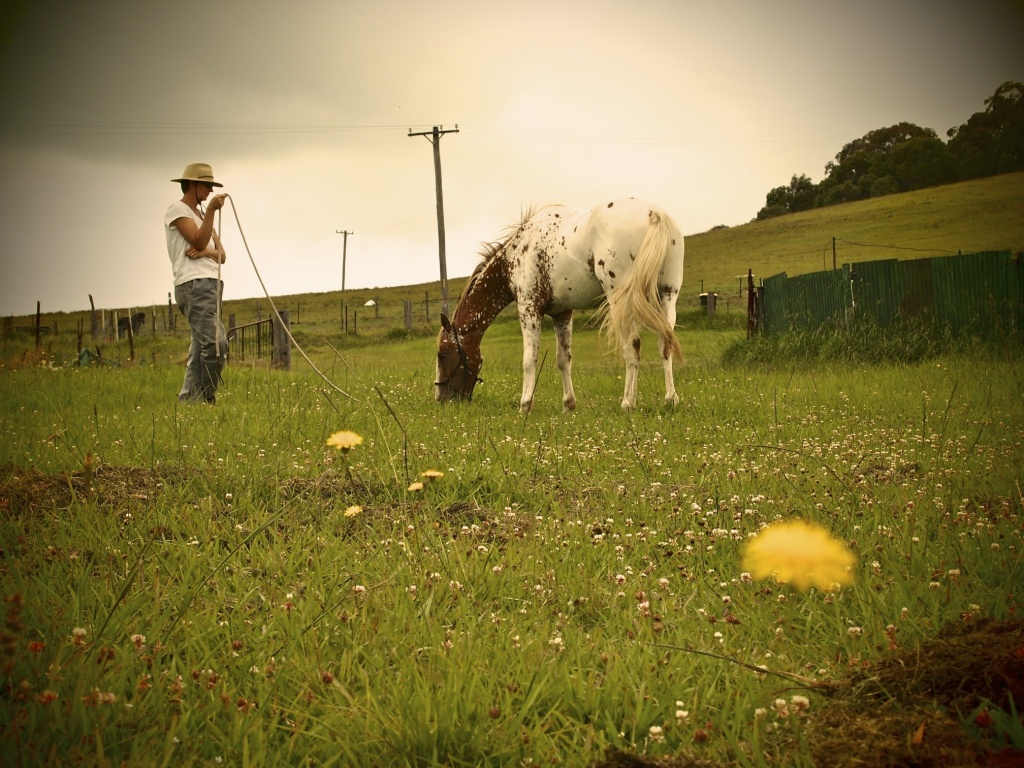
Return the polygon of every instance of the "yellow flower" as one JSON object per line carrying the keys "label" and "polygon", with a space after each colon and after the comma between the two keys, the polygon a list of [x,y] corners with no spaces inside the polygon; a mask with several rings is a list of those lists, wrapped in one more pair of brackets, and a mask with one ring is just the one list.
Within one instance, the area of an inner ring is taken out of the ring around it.
{"label": "yellow flower", "polygon": [[432,469],[428,469],[420,473],[420,476],[427,482],[443,477],[445,473],[444,472]]}
{"label": "yellow flower", "polygon": [[359,435],[353,432],[346,430],[333,433],[328,439],[326,444],[339,450],[346,452],[350,449],[359,445],[363,442],[363,438]]}
{"label": "yellow flower", "polygon": [[416,481],[409,485],[408,491],[413,492],[421,491],[424,486],[423,482]]}
{"label": "yellow flower", "polygon": [[845,546],[821,528],[797,519],[791,522],[773,524],[763,530],[747,544],[743,556],[743,567],[756,578],[771,578],[780,583],[789,583],[802,591],[812,586],[829,591],[852,584],[854,580],[852,568],[857,559]]}
{"label": "yellow flower", "polygon": [[360,505],[352,505],[347,508],[344,513],[344,516],[349,518],[357,516],[362,513],[363,509]]}

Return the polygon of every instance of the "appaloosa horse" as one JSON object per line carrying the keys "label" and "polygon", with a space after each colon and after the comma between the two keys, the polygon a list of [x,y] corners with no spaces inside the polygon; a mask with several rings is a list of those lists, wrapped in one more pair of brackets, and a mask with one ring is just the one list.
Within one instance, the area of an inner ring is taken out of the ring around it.
{"label": "appaloosa horse", "polygon": [[631,198],[618,200],[582,212],[562,206],[547,206],[535,214],[527,213],[502,241],[487,246],[482,260],[468,280],[451,320],[442,314],[438,338],[436,400],[443,402],[456,397],[471,399],[482,365],[480,345],[484,332],[502,309],[515,300],[523,335],[523,385],[520,406],[524,412],[532,409],[542,315],[552,316],[557,337],[557,366],[562,376],[564,410],[575,409],[576,400],[571,379],[571,345],[573,310],[596,307],[604,296],[607,302],[604,327],[620,344],[627,368],[622,409],[635,407],[640,349],[639,329],[646,328],[658,337],[664,371],[666,404],[678,404],[672,372],[672,354],[682,355],[674,330],[676,304],[683,276],[683,239],[677,226],[664,211],[649,203]]}

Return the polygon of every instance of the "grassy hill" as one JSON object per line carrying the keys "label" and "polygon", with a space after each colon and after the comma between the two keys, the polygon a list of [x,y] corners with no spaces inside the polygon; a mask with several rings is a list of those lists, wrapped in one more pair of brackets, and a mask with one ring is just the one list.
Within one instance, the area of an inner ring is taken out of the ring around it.
{"label": "grassy hill", "polygon": [[[722,310],[746,311],[740,292],[749,268],[758,280],[784,271],[792,275],[833,268],[832,238],[836,238],[835,264],[890,258],[909,259],[950,253],[1024,248],[1024,173],[1017,173],[831,207],[687,236],[685,276],[680,312],[695,309],[702,291],[718,291]],[[364,341],[377,340],[403,327],[403,301],[411,300],[417,333],[437,328],[440,288],[435,282],[424,284],[274,297],[279,308],[289,308],[297,336],[305,336],[315,343],[318,336],[339,334],[347,306],[350,336],[358,335]],[[234,315],[239,325],[270,316],[270,306],[264,297],[225,302],[224,316]],[[41,324],[57,325],[62,334],[74,331],[80,319],[88,326],[87,312],[46,314]],[[452,308],[465,282],[465,276],[449,280]],[[157,332],[164,330],[166,307],[157,307]],[[15,326],[30,325],[30,317],[8,319]],[[502,319],[514,316],[510,307]],[[179,334],[185,320],[178,318]],[[373,299],[375,307],[364,306]]]}
{"label": "grassy hill", "polygon": [[1015,173],[798,213],[732,228],[723,228],[687,237],[684,293],[689,297],[698,294],[702,280],[706,289],[736,293],[739,287],[738,276],[752,269],[758,279],[784,272],[794,275],[832,268],[832,237],[836,238],[836,265],[890,258],[906,259],[991,250],[1021,250],[1024,246],[1024,173]]}

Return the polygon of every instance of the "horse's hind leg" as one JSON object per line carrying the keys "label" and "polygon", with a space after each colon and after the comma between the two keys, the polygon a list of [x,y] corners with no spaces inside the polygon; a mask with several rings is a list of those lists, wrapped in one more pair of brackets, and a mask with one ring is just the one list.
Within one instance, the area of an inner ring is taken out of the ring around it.
{"label": "horse's hind leg", "polygon": [[[677,406],[679,402],[674,383],[673,366],[673,351],[668,339],[662,338],[659,343],[663,364],[665,383],[665,405]],[[676,317],[676,302],[678,294],[677,290],[667,289],[662,287],[662,305],[669,323],[670,327],[674,329]]]}
{"label": "horse's hind leg", "polygon": [[659,345],[662,357],[664,371],[665,385],[665,404],[673,406],[678,405],[679,399],[674,385],[673,364],[673,356],[672,349],[665,340],[659,340]]}
{"label": "horse's hind leg", "polygon": [[626,367],[624,393],[621,405],[622,409],[627,410],[634,408],[636,403],[641,341],[639,335],[634,332],[631,340],[623,345],[622,349]]}
{"label": "horse's hind leg", "polygon": [[553,317],[556,340],[556,356],[557,366],[561,375],[563,390],[563,410],[568,411],[573,411],[577,405],[571,378],[572,357],[571,353],[573,322],[573,310],[567,310],[562,313]]}

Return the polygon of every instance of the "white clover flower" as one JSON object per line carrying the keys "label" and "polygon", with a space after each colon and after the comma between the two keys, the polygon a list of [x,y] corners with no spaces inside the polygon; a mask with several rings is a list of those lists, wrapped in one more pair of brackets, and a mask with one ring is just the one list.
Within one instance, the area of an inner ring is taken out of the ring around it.
{"label": "white clover flower", "polygon": [[810,707],[810,702],[807,697],[800,695],[793,695],[790,702],[793,708],[798,712],[806,711]]}

